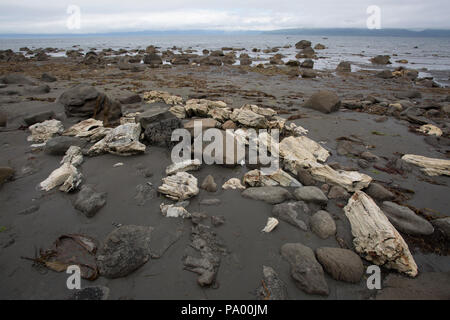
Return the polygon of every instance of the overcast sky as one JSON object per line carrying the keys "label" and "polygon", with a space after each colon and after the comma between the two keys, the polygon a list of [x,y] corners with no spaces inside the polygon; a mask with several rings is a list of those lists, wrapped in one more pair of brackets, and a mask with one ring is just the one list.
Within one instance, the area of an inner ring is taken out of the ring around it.
{"label": "overcast sky", "polygon": [[[127,31],[191,29],[250,30],[271,30],[285,28],[325,28],[330,27],[365,28],[368,15],[366,11],[369,5],[377,5],[381,10],[381,28],[439,28],[450,29],[450,0],[271,0],[224,0],[220,1],[208,0],[79,0],[66,1],[36,0],[0,0],[0,33],[85,33]],[[81,29],[70,30],[67,26],[67,9],[69,5],[77,5],[81,11]]]}

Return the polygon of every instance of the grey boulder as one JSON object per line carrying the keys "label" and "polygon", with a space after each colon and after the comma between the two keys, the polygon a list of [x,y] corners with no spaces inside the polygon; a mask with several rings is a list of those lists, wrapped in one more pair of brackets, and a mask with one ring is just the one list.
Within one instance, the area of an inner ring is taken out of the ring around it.
{"label": "grey boulder", "polygon": [[305,246],[300,243],[287,243],[281,247],[281,254],[283,258],[289,262],[291,269],[291,276],[294,280],[298,288],[309,294],[325,295],[325,296],[329,294],[328,286],[325,280],[323,269],[316,259],[314,253],[310,248]]}
{"label": "grey boulder", "polygon": [[99,269],[100,275],[110,278],[114,278],[125,277],[145,264],[150,259],[150,241],[153,228],[148,226],[141,226],[127,225],[116,229],[107,236],[97,256],[97,264]]}
{"label": "grey boulder", "polygon": [[399,205],[393,202],[385,201],[382,205],[382,209],[385,214],[394,227],[400,231],[410,235],[429,235],[433,233],[434,229],[431,223],[415,214],[412,210],[407,207]]}
{"label": "grey boulder", "polygon": [[287,200],[292,199],[292,195],[288,190],[281,187],[273,186],[268,186],[264,187],[260,187],[248,188],[242,192],[242,196],[246,198],[251,198],[249,199],[264,201],[270,204],[276,204],[281,203]]}
{"label": "grey boulder", "polygon": [[327,239],[327,238],[336,234],[336,225],[334,220],[328,212],[322,210],[317,212],[311,217],[310,221],[310,225],[313,232],[323,239]]}
{"label": "grey boulder", "polygon": [[322,190],[317,187],[313,186],[303,186],[305,187],[296,188],[294,192],[294,195],[297,200],[314,203],[321,204],[325,204],[328,202],[328,198],[325,195]]}
{"label": "grey boulder", "polygon": [[357,254],[350,250],[346,249],[326,247],[316,249],[316,257],[327,273],[337,280],[353,283],[359,282],[364,273],[364,267],[361,258]]}
{"label": "grey boulder", "polygon": [[302,107],[313,109],[319,111],[323,113],[329,113],[334,112],[339,110],[341,103],[340,99],[334,92],[326,90],[322,90],[313,94],[309,100]]}
{"label": "grey boulder", "polygon": [[308,231],[309,217],[310,219],[309,213],[309,209],[306,203],[302,201],[295,202],[291,201],[292,202],[287,202],[275,205],[272,210],[272,214],[273,216],[282,220],[304,231]]}

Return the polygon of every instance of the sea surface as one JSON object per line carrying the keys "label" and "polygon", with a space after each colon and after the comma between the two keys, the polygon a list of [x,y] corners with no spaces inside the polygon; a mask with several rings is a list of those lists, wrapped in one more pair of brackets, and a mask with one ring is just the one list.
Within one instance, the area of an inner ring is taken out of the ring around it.
{"label": "sea surface", "polygon": [[[64,38],[0,39],[0,50],[10,49],[17,51],[23,47],[34,49],[51,47],[61,49],[62,51],[51,55],[58,56],[63,56],[66,49],[82,48],[86,52],[92,49],[99,51],[108,48],[117,49],[144,49],[150,45],[158,46],[163,50],[177,48],[197,50],[201,56],[203,49],[214,50],[224,47],[243,48],[254,60],[254,64],[267,61],[269,57],[275,53],[268,54],[252,52],[252,48],[262,49],[280,47],[278,53],[285,55],[284,62],[294,58],[298,51],[294,46],[299,40],[306,39],[311,41],[313,46],[319,43],[324,44],[328,49],[316,51],[319,59],[315,61],[315,69],[324,70],[334,70],[340,61],[349,61],[353,63],[352,70],[384,68],[370,64],[370,58],[379,54],[391,55],[392,68],[402,66],[419,70],[419,76],[433,76],[436,81],[444,85],[450,85],[450,38],[387,37],[328,36],[282,35],[275,35],[261,34],[259,35],[202,35],[124,36],[89,36]],[[408,60],[408,64],[402,64],[395,62],[404,59]],[[291,48],[282,48],[290,44]]]}

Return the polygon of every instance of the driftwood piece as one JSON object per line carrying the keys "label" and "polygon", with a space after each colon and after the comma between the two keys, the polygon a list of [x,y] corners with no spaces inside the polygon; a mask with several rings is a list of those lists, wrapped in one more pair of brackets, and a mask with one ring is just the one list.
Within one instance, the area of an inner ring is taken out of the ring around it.
{"label": "driftwood piece", "polygon": [[159,192],[163,194],[168,198],[176,201],[189,199],[199,193],[198,182],[197,178],[188,173],[184,172],[179,172],[174,175],[163,178],[163,183],[158,189]]}
{"label": "driftwood piece", "polygon": [[446,175],[450,177],[450,160],[439,159],[435,158],[430,158],[418,155],[406,154],[401,159],[406,162],[421,167],[423,172],[430,176]]}
{"label": "driftwood piece", "polygon": [[389,221],[385,215],[372,199],[362,191],[357,191],[350,199],[344,211],[351,224],[351,230],[354,237],[353,243],[357,252],[367,260],[379,265],[383,265],[388,268],[393,269],[414,277],[418,274],[417,266],[413,258],[405,241]]}

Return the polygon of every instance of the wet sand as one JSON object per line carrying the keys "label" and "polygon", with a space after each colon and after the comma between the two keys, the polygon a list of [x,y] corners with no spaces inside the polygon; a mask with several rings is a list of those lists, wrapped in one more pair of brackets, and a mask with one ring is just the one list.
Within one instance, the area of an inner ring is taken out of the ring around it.
{"label": "wet sand", "polygon": [[[61,157],[32,151],[26,138],[30,133],[22,125],[23,117],[36,112],[51,110],[62,117],[65,129],[78,120],[64,117],[64,106],[49,101],[56,99],[70,87],[79,83],[92,84],[109,95],[117,98],[152,90],[160,90],[181,96],[186,100],[190,97],[203,97],[213,100],[222,100],[236,109],[248,103],[276,109],[284,118],[300,114],[301,118],[293,121],[309,130],[308,138],[321,142],[333,154],[327,162],[336,162],[371,176],[374,180],[415,191],[405,203],[419,209],[430,208],[443,217],[449,216],[449,177],[427,178],[416,169],[405,176],[385,173],[372,167],[365,169],[359,167],[355,158],[337,155],[337,138],[355,135],[374,148],[370,151],[381,158],[380,165],[401,154],[409,153],[444,159],[449,155],[449,145],[432,146],[425,141],[425,136],[409,130],[410,123],[389,114],[386,122],[375,122],[380,115],[343,109],[335,113],[326,114],[300,107],[317,90],[328,89],[335,91],[342,100],[371,95],[396,102],[395,93],[415,90],[423,94],[418,103],[439,103],[450,94],[449,88],[427,88],[405,80],[387,80],[374,77],[375,72],[363,71],[352,73],[319,72],[319,78],[304,79],[287,75],[285,66],[267,68],[263,71],[253,67],[229,66],[216,67],[202,66],[174,66],[170,68],[146,68],[141,72],[120,71],[116,65],[89,66],[63,58],[56,58],[44,62],[0,63],[0,75],[18,70],[37,82],[43,72],[51,72],[59,81],[49,84],[51,92],[37,96],[0,94],[0,109],[8,114],[8,127],[0,131],[0,166],[10,166],[16,170],[15,180],[5,183],[0,190],[0,225],[7,228],[0,235],[0,299],[65,299],[70,293],[66,286],[67,274],[32,267],[32,263],[20,257],[33,257],[40,248],[48,248],[62,234],[86,234],[101,242],[114,228],[114,224],[148,225],[155,228],[151,246],[157,251],[178,231],[182,231],[178,240],[171,245],[159,259],[152,259],[139,269],[126,277],[112,280],[101,277],[93,282],[82,280],[82,286],[105,285],[111,289],[110,299],[255,299],[255,290],[261,285],[262,265],[272,266],[287,286],[289,299],[368,299],[376,297],[376,292],[367,289],[365,277],[358,284],[348,284],[325,276],[330,292],[328,297],[309,295],[298,289],[290,276],[289,265],[280,255],[280,248],[284,243],[299,242],[314,249],[325,246],[339,247],[334,237],[323,240],[310,231],[304,232],[282,221],[275,230],[268,234],[260,232],[271,215],[272,205],[242,197],[239,191],[222,190],[220,186],[230,178],[241,178],[249,169],[245,167],[228,168],[202,165],[201,169],[193,174],[200,184],[207,175],[213,175],[220,190],[214,194],[203,190],[189,202],[188,212],[202,212],[210,216],[225,216],[225,224],[214,229],[229,251],[222,259],[217,278],[218,288],[202,288],[196,283],[197,275],[183,269],[182,260],[188,246],[192,223],[188,220],[162,217],[159,206],[168,200],[156,193],[170,161],[170,150],[150,145],[144,155],[124,157],[109,155],[86,157],[81,169],[85,184],[90,184],[108,194],[106,205],[92,218],[87,218],[72,206],[77,194],[66,194],[57,190],[42,192],[36,188],[59,164]],[[450,272],[450,259],[448,255],[448,242],[442,246],[447,249],[439,255],[426,249],[436,244],[418,245],[421,241],[405,237],[420,272]],[[326,209],[335,219],[339,235],[351,249],[352,239],[349,223],[337,201],[329,200]],[[152,182],[153,188],[143,206],[136,201],[137,186]],[[222,202],[217,206],[201,206],[200,199],[217,198]],[[448,115],[438,119],[445,128],[444,136],[448,137]],[[122,106],[129,111],[145,108],[144,103]],[[18,214],[31,206],[39,206],[38,210],[29,214]],[[22,89],[16,85],[8,85],[4,90]],[[395,271],[383,269],[383,278]],[[153,175],[147,178],[142,169],[150,171]],[[120,168],[112,167],[119,162],[125,163]],[[28,101],[32,97],[47,101]],[[207,218],[204,224],[211,225]]]}

